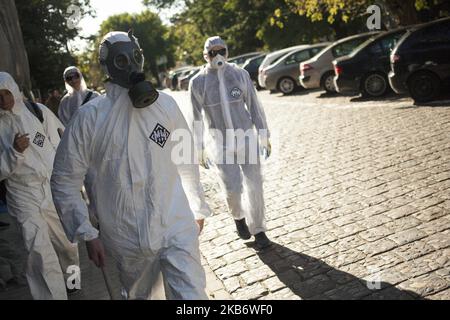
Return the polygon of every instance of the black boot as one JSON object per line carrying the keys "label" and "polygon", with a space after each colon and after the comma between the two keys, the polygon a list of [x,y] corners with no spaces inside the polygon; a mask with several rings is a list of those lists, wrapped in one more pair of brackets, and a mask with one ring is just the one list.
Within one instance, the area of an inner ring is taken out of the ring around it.
{"label": "black boot", "polygon": [[271,246],[272,244],[272,243],[268,238],[264,232],[261,232],[255,235],[255,244],[257,249],[262,250],[267,248]]}
{"label": "black boot", "polygon": [[250,239],[251,237],[249,230],[244,217],[244,219],[239,220],[235,220],[236,225],[238,234],[241,239],[246,240]]}

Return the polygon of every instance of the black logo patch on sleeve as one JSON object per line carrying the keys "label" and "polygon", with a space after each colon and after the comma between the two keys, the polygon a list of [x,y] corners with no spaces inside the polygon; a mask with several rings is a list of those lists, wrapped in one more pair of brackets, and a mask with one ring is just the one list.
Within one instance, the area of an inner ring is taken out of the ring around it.
{"label": "black logo patch on sleeve", "polygon": [[170,135],[170,132],[161,125],[158,123],[153,131],[150,136],[150,139],[156,143],[163,149]]}
{"label": "black logo patch on sleeve", "polygon": [[37,132],[34,138],[33,143],[42,148],[44,145],[45,139],[46,137],[40,133],[38,132]]}

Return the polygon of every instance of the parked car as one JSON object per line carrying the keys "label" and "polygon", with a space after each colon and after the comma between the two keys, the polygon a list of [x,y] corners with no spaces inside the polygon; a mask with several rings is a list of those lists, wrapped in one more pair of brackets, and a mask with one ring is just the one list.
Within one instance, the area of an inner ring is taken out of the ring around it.
{"label": "parked car", "polygon": [[333,63],[335,70],[334,82],[337,92],[347,94],[361,94],[366,97],[379,97],[385,95],[390,89],[388,78],[388,74],[390,70],[390,55],[400,38],[407,32],[408,28],[402,28],[386,32],[368,40],[362,44],[347,56],[336,59]]}
{"label": "parked car", "polygon": [[188,71],[188,73],[178,78],[178,86],[179,90],[188,90],[190,80],[203,68],[201,67],[196,67],[192,69]]}
{"label": "parked car", "polygon": [[264,69],[264,82],[266,86],[266,89],[273,91],[279,91],[286,95],[292,93],[300,87],[299,76],[299,64],[304,61],[308,60],[330,44],[328,43],[323,43],[304,47],[304,48],[295,50],[294,51],[285,55],[268,67]]}
{"label": "parked car", "polygon": [[300,82],[303,87],[307,89],[312,89],[321,88],[329,93],[333,93],[336,92],[334,81],[335,72],[334,71],[334,67],[332,61],[338,58],[349,54],[357,47],[368,39],[379,33],[377,32],[370,32],[368,33],[360,34],[345,38],[335,42],[320,52],[313,58],[300,64]]}
{"label": "parked car", "polygon": [[186,66],[174,70],[169,73],[170,89],[173,90],[173,91],[178,89],[178,77],[185,71],[192,68],[192,66]]}
{"label": "parked car", "polygon": [[265,53],[258,56],[251,58],[247,59],[247,60],[242,67],[244,69],[248,72],[256,88],[256,89],[260,90],[261,88],[258,83],[258,70],[260,65],[267,55],[267,53]]}
{"label": "parked car", "polygon": [[229,58],[226,60],[230,63],[234,63],[241,67],[243,66],[247,59],[255,57],[260,55],[262,53],[258,52],[254,52],[252,53],[248,53],[234,57]]}
{"label": "parked car", "polygon": [[274,63],[279,59],[289,53],[297,49],[300,49],[306,47],[306,45],[300,45],[296,46],[290,47],[284,49],[278,50],[268,54],[265,58],[261,64],[258,69],[258,83],[261,88],[265,88],[264,77],[264,69]]}
{"label": "parked car", "polygon": [[401,39],[391,55],[391,71],[389,74],[389,81],[393,90],[397,93],[409,93],[414,100],[418,102],[426,102],[434,100],[439,94],[442,88],[450,85],[450,18],[444,18],[420,26],[416,29],[410,31]]}

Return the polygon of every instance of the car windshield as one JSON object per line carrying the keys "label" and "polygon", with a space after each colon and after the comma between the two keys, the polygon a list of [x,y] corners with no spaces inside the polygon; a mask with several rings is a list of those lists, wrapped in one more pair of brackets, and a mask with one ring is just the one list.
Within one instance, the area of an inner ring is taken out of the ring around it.
{"label": "car windshield", "polygon": [[349,55],[351,57],[355,56],[357,54],[366,47],[370,45],[371,43],[375,41],[375,39],[371,38],[369,38],[369,39],[365,41],[355,48]]}
{"label": "car windshield", "polygon": [[273,65],[277,63],[279,61],[284,57],[287,55],[283,54],[274,59],[271,63],[271,65]]}
{"label": "car windshield", "polygon": [[[264,62],[262,63],[264,64],[268,66],[268,65],[272,65],[279,61],[280,59],[284,57],[288,54],[291,53],[297,49],[295,48],[286,48],[288,49],[283,49],[279,51],[274,52],[266,57]],[[272,57],[276,56],[276,58],[274,58]]]}
{"label": "car windshield", "polygon": [[358,38],[346,41],[335,46],[332,50],[333,56],[337,58],[337,57],[341,57],[349,54],[357,47],[362,43],[366,41],[368,37],[360,37]]}
{"label": "car windshield", "polygon": [[319,51],[313,58],[314,60],[318,59],[324,54],[329,51],[332,45],[324,47],[321,51]]}
{"label": "car windshield", "polygon": [[260,65],[265,58],[267,56],[263,55],[265,56],[262,56],[254,60],[253,63],[258,64],[256,65]]}
{"label": "car windshield", "polygon": [[349,54],[350,57],[352,57],[359,53],[362,50],[369,46],[373,43],[377,43],[381,45],[380,50],[382,50],[383,51],[379,53],[390,53],[395,47],[398,42],[403,36],[407,31],[408,30],[400,30],[402,31],[395,32],[385,36],[377,38],[370,38],[366,41],[364,42]]}

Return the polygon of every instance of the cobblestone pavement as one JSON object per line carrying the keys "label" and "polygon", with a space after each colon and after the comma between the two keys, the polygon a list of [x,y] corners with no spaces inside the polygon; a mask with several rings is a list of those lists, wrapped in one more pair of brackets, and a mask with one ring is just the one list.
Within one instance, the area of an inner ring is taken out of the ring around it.
{"label": "cobblestone pavement", "polygon": [[[207,190],[208,202],[216,215],[208,219],[201,241],[201,249],[207,263],[223,285],[216,291],[228,293],[235,299],[450,299],[450,104],[447,100],[424,107],[415,107],[410,99],[392,97],[378,101],[361,101],[357,98],[341,97],[327,97],[318,92],[301,93],[288,97],[260,92],[272,134],[273,155],[264,165],[268,236],[276,243],[273,248],[264,252],[255,252],[251,241],[246,243],[238,239],[232,219],[229,214],[214,171],[202,171],[202,177]],[[174,93],[176,98],[182,106],[187,98],[185,93]]]}
{"label": "cobblestone pavement", "polygon": [[[343,97],[325,97],[316,91],[287,97],[260,92],[272,134],[273,156],[264,164],[268,235],[276,244],[269,250],[258,252],[254,251],[252,241],[244,242],[238,239],[232,219],[228,212],[213,170],[202,170],[202,178],[214,216],[208,219],[201,240],[201,248],[207,276],[207,291],[211,299],[450,299],[450,102],[436,103],[429,107],[413,107],[411,100],[389,98],[385,100],[365,102]],[[70,299],[109,299],[101,274],[87,259],[83,244],[80,250],[83,292]],[[0,299],[30,299],[27,287],[23,285],[0,291]],[[179,102],[184,107],[188,96],[185,92],[170,92]],[[6,238],[16,246],[21,242],[12,234]]]}

